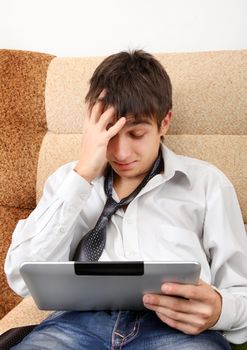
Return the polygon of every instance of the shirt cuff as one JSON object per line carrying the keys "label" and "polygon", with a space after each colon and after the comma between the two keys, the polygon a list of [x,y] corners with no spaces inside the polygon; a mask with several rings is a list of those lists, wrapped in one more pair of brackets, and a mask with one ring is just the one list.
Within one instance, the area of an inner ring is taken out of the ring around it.
{"label": "shirt cuff", "polygon": [[217,322],[214,326],[209,329],[214,330],[222,330],[222,331],[231,329],[233,325],[235,318],[236,313],[235,306],[235,301],[234,296],[230,293],[224,290],[220,290],[212,286],[221,296],[222,298],[222,305],[221,314]]}
{"label": "shirt cuff", "polygon": [[92,185],[86,180],[73,170],[71,170],[68,174],[58,190],[57,194],[59,198],[63,199],[66,202],[70,202],[70,204],[78,210],[78,208],[80,209],[85,200],[89,198],[92,189]]}

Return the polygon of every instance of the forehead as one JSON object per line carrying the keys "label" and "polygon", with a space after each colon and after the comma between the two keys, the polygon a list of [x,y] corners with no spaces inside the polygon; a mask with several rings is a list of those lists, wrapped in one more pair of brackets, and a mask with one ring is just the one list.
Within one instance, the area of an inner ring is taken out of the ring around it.
{"label": "forehead", "polygon": [[138,116],[138,117],[131,115],[127,115],[126,118],[126,122],[125,126],[127,127],[142,126],[152,126],[156,125],[156,120],[155,122],[154,118],[142,116]]}

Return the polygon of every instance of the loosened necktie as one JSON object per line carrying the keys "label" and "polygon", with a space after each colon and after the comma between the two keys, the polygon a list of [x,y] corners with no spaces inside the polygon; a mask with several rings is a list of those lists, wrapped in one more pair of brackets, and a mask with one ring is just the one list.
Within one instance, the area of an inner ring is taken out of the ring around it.
{"label": "loosened necktie", "polygon": [[113,214],[120,208],[127,205],[132,201],[145,185],[149,182],[151,178],[158,174],[162,171],[164,167],[162,155],[160,150],[159,154],[150,171],[143,180],[133,192],[128,196],[117,202],[112,198],[113,177],[114,175],[112,168],[110,167],[108,172],[105,178],[104,188],[107,198],[105,205],[101,214],[94,228],[84,235],[80,241],[77,247],[74,255],[73,260],[78,261],[98,261],[102,253],[105,246],[106,238],[106,229],[108,222]]}

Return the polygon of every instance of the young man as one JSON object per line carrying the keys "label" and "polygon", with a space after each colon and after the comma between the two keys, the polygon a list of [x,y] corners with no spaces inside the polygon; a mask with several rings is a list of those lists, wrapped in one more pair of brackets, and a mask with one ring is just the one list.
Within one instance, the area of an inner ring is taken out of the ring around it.
{"label": "young man", "polygon": [[[51,315],[14,349],[173,349],[230,349],[228,341],[239,343],[247,340],[247,240],[239,206],[232,184],[217,168],[203,161],[176,155],[159,141],[167,132],[172,116],[172,90],[169,77],[160,63],[149,54],[142,51],[135,51],[131,53],[123,52],[110,56],[101,63],[92,76],[89,91],[86,97],[86,113],[79,161],[67,164],[58,169],[47,181],[43,195],[37,207],[26,220],[21,220],[16,227],[6,260],[5,269],[10,286],[18,293],[25,296],[28,291],[19,273],[19,266],[24,261],[63,261],[80,258],[88,260],[114,261],[129,260],[197,260],[202,264],[202,274],[198,285],[165,284],[161,286],[162,295],[145,295],[142,300],[147,311],[139,312],[130,311],[98,312],[58,312]],[[107,233],[101,242],[97,232],[91,232],[112,192],[113,199],[117,202],[131,196],[128,201],[124,200],[123,205],[108,217]]]}

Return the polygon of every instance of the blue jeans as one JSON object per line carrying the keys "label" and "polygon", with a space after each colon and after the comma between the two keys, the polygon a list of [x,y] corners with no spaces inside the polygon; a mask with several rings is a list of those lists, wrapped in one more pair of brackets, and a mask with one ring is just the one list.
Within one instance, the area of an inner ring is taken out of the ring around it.
{"label": "blue jeans", "polygon": [[19,344],[11,349],[20,350],[36,350],[40,349],[63,350],[67,349],[76,350],[118,350],[122,349],[127,350],[215,350],[230,350],[229,344],[219,331],[206,331],[198,335],[187,335],[166,325],[158,318],[154,312],[148,310],[141,312],[128,311],[74,312],[56,312],[50,316],[38,326]]}

